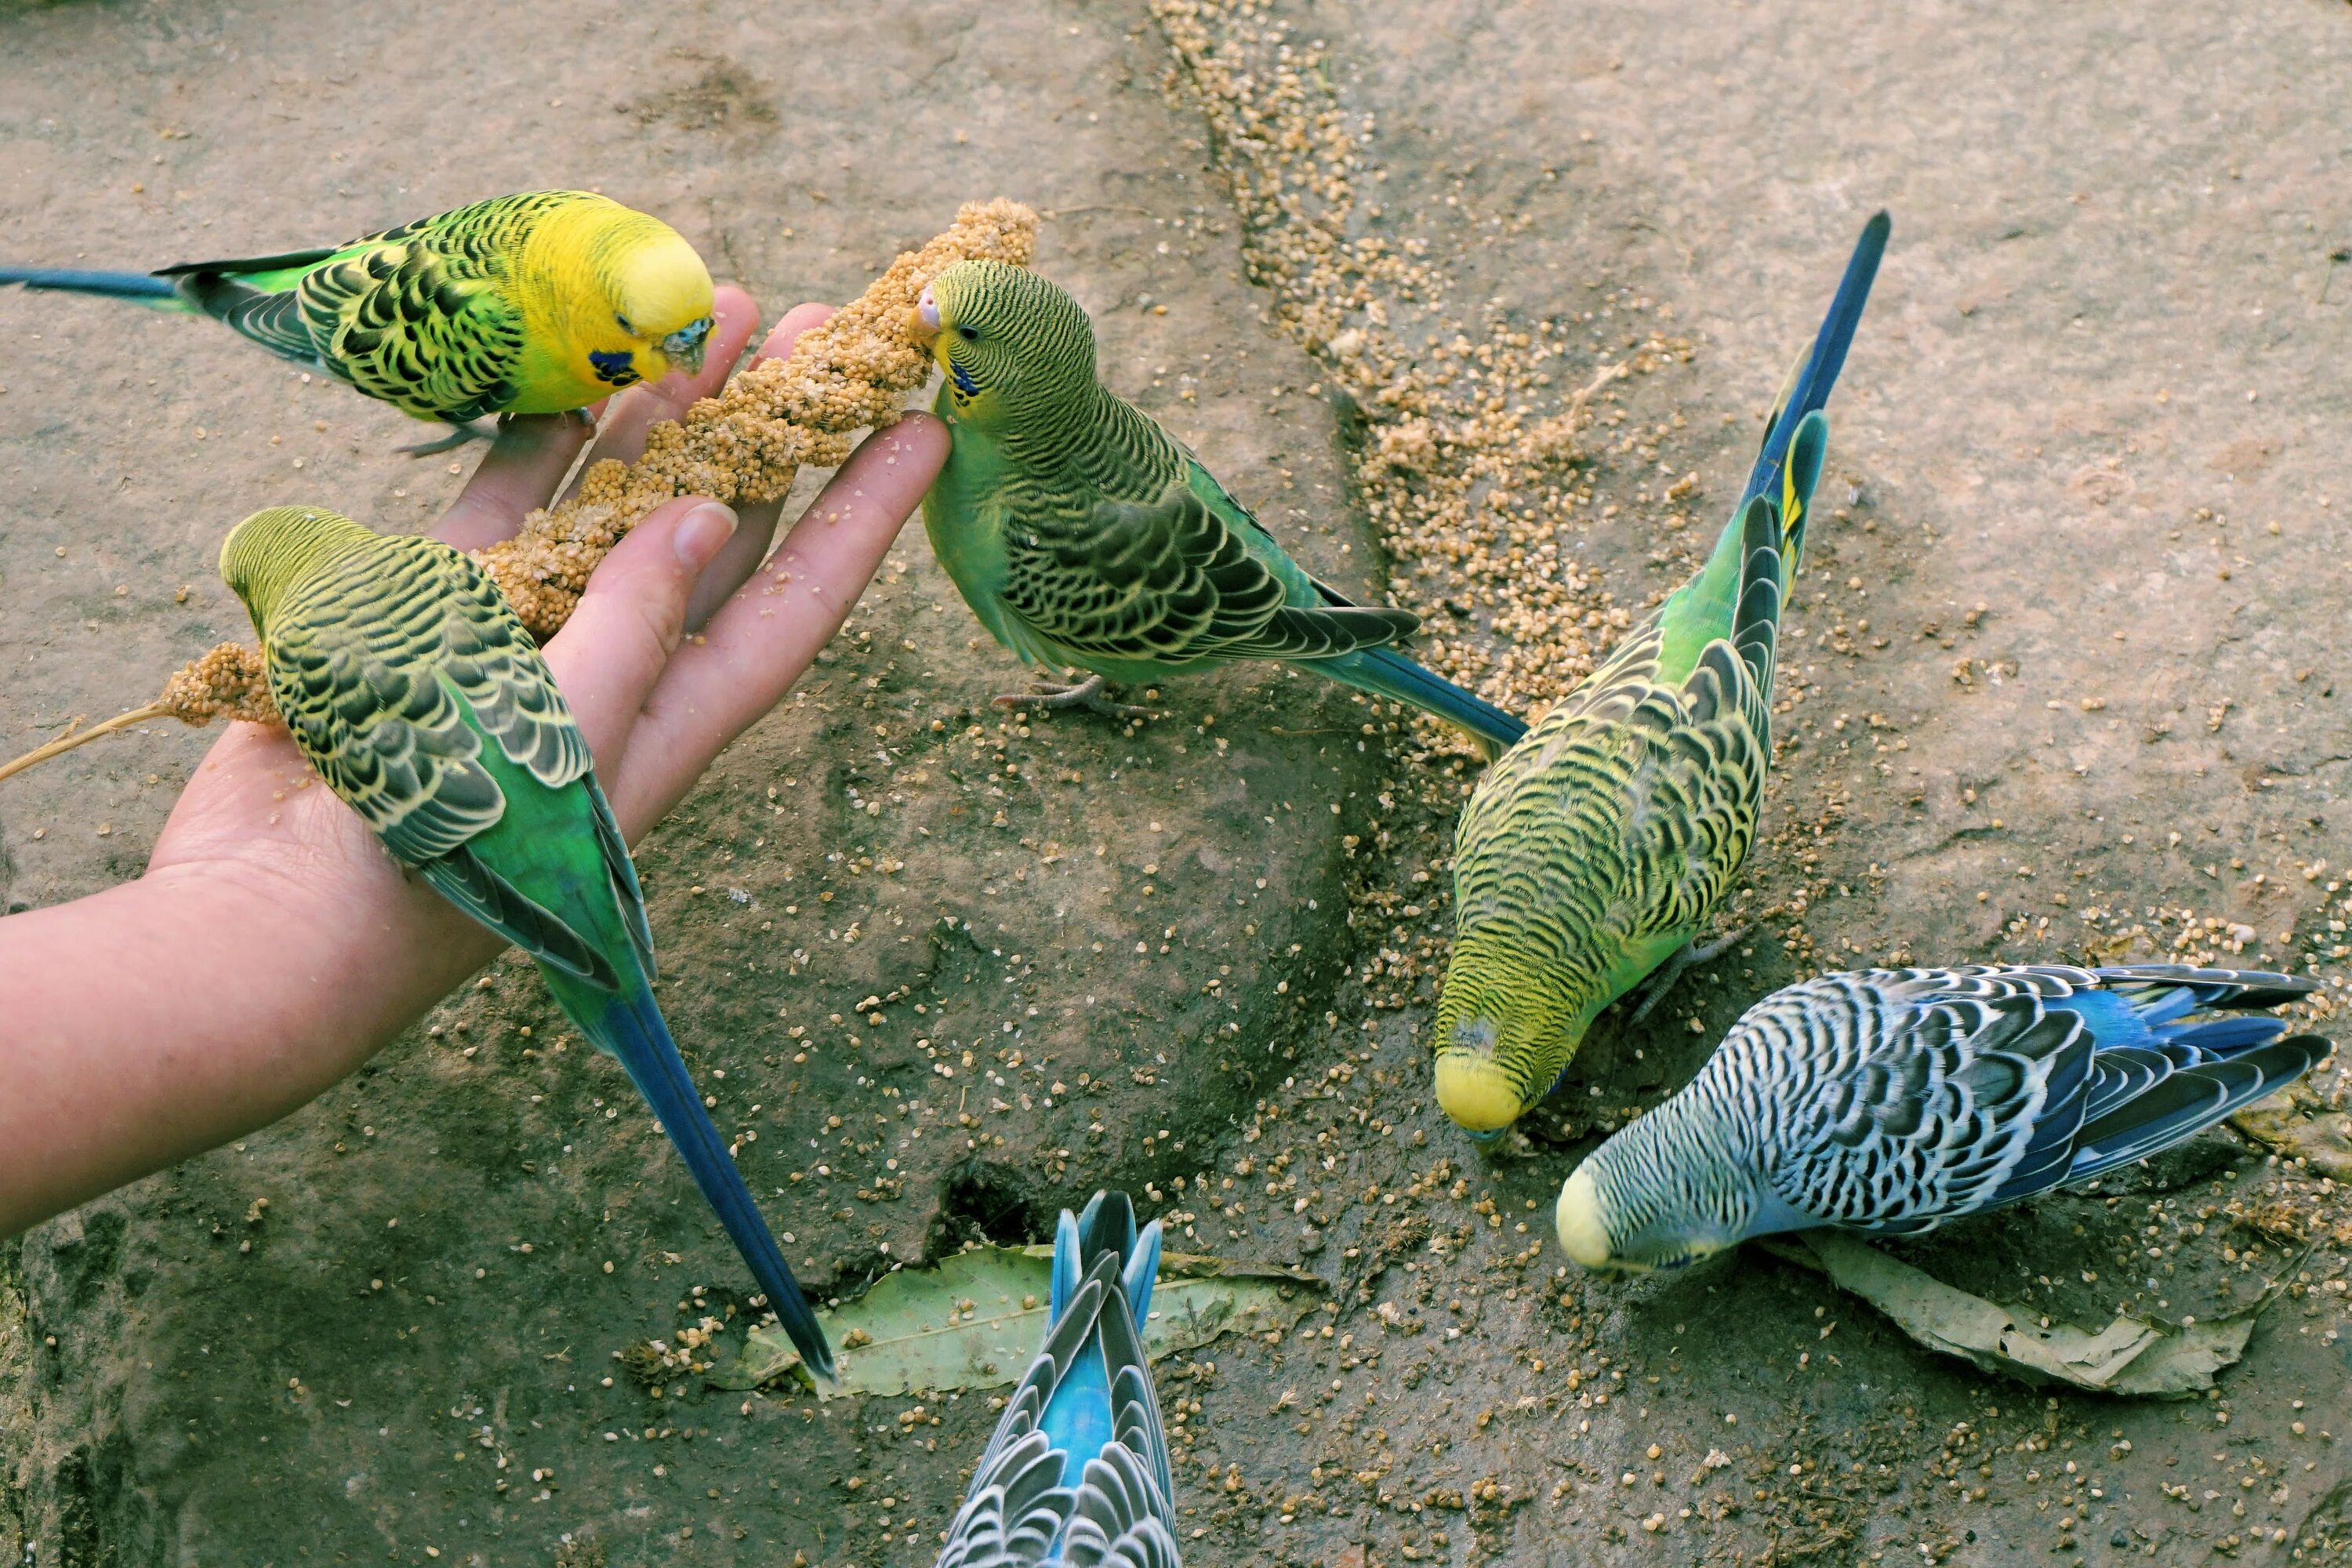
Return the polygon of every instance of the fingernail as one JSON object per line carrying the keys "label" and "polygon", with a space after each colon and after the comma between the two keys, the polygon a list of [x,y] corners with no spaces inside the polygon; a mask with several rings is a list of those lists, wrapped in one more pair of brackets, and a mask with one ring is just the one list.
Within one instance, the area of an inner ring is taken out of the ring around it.
{"label": "fingernail", "polygon": [[708,565],[738,528],[738,518],[732,510],[714,501],[696,507],[678,525],[673,536],[673,548],[679,562],[696,573]]}

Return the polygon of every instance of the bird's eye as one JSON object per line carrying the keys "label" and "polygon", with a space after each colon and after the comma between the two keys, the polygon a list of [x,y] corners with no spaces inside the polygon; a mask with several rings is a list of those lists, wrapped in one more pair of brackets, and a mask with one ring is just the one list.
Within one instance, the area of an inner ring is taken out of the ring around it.
{"label": "bird's eye", "polygon": [[616,314],[615,318],[616,323],[623,331],[630,335],[635,335],[635,330],[625,314]]}
{"label": "bird's eye", "polygon": [[976,328],[967,325],[959,325],[956,330],[961,337],[969,342],[978,340],[981,334]]}

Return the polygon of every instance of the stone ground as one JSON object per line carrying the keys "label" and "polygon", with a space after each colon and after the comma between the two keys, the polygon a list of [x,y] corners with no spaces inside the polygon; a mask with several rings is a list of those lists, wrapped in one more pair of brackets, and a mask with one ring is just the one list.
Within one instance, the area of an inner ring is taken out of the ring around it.
{"label": "stone ground", "polygon": [[[1150,725],[1003,721],[985,702],[1015,679],[910,534],[822,668],[640,848],[674,1024],[810,1279],[832,1295],[975,1237],[1029,1240],[1098,1184],[1123,1183],[1199,1249],[1310,1265],[1337,1288],[1318,1338],[1223,1343],[1161,1367],[1192,1560],[1276,1564],[2333,1561],[2347,1547],[2342,1215],[2316,1177],[2221,1131],[2105,1193],[2063,1195],[1905,1249],[1946,1280],[2056,1316],[2210,1314],[2285,1284],[2217,1398],[2182,1405],[2047,1395],[1932,1356],[1815,1277],[1756,1253],[1633,1286],[1561,1273],[1548,1203],[1600,1125],[1673,1088],[1747,1002],[1802,972],[1864,962],[2208,952],[2343,975],[2338,877],[2352,850],[2340,461],[2352,294],[2352,7],[2323,0],[2121,12],[2008,5],[1329,4],[839,7],[474,8],[455,50],[446,7],[2,6],[9,258],[134,266],[341,237],[499,190],[580,184],[663,214],[770,305],[845,296],[970,197],[1006,193],[1049,211],[1039,262],[1097,312],[1107,379],[1171,423],[1321,574],[1444,615],[1470,644],[1523,584],[1451,607],[1417,598],[1431,542],[1374,534],[1418,479],[1365,457],[1388,417],[1290,266],[1315,207],[1247,194],[1312,151],[1232,128],[1338,115],[1369,205],[1349,229],[1416,240],[1434,279],[1398,333],[1408,363],[1539,330],[1559,374],[1536,410],[1629,358],[1545,527],[1604,626],[1686,571],[1738,480],[1759,414],[1870,209],[1893,209],[1895,241],[1834,409],[1831,497],[1791,616],[1780,768],[1748,900],[1756,934],[1636,1032],[1603,1025],[1554,1112],[1490,1163],[1433,1111],[1418,1032],[1439,965],[1447,815],[1467,774],[1451,744],[1280,670],[1188,680]],[[612,1355],[724,1307],[740,1272],[615,1069],[557,1047],[561,1024],[526,965],[502,962],[358,1077],[297,1116],[0,1248],[0,1552],[21,1563],[928,1563],[993,1416],[984,1397],[811,1401],[642,1385]],[[225,527],[259,505],[316,500],[390,528],[424,524],[461,473],[392,455],[403,422],[188,321],[100,302],[0,294],[0,750],[146,700],[172,666],[244,626],[211,565]],[[89,748],[0,790],[0,892],[13,912],[131,878],[207,737],[169,726]]]}

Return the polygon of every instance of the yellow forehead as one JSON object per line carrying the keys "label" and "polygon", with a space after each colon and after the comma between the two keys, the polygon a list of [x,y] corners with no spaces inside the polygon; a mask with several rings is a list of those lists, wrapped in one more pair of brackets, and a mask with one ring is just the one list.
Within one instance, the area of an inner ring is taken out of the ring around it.
{"label": "yellow forehead", "polygon": [[715,288],[701,258],[683,237],[665,226],[652,225],[652,231],[629,237],[610,259],[610,287],[615,308],[645,337],[660,337],[711,315]]}
{"label": "yellow forehead", "polygon": [[1496,1132],[1516,1121],[1522,1109],[1519,1092],[1511,1078],[1490,1055],[1451,1049],[1440,1052],[1435,1064],[1435,1090],[1442,1109],[1457,1124],[1474,1132]]}

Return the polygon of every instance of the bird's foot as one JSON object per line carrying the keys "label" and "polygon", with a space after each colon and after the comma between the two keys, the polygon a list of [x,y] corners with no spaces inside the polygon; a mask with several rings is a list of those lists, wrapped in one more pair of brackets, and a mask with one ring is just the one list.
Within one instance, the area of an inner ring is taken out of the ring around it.
{"label": "bird's foot", "polygon": [[[593,437],[599,427],[597,414],[590,407],[580,407],[561,412],[551,416],[562,422],[577,425],[586,435]],[[496,416],[493,428],[497,434],[502,435],[518,420],[546,416],[502,413]],[[478,420],[470,427],[478,435],[481,429]]]}
{"label": "bird's foot", "polygon": [[396,453],[415,458],[428,457],[452,450],[474,441],[491,441],[495,433],[485,429],[478,423],[452,424],[447,433],[438,440],[404,446],[395,448]]}
{"label": "bird's foot", "polygon": [[1637,1005],[1627,1020],[1629,1025],[1638,1025],[1671,991],[1677,978],[1687,970],[1714,961],[1747,937],[1749,928],[1743,926],[1703,945],[1690,941],[1661,964],[1641,986]]}
{"label": "bird's foot", "polygon": [[999,695],[993,700],[996,706],[1013,708],[1061,709],[1082,708],[1106,716],[1123,720],[1156,716],[1150,708],[1117,702],[1105,695],[1108,682],[1097,673],[1076,684],[1061,687],[1042,683],[1026,693]]}

